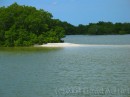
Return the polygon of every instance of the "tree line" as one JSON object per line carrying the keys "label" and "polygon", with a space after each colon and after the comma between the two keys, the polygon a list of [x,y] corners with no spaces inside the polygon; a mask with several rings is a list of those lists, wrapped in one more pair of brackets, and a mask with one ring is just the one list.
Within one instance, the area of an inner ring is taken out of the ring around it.
{"label": "tree line", "polygon": [[60,26],[64,28],[66,33],[64,34],[69,35],[116,35],[120,34],[121,35],[126,34],[130,34],[130,23],[116,23],[108,22],[100,21],[97,23],[90,23],[87,25],[80,24],[77,26],[72,25],[66,22],[62,22]]}
{"label": "tree line", "polygon": [[75,30],[76,32],[74,33],[78,34],[82,34],[93,35],[109,35],[124,34],[130,34],[130,23],[117,23],[113,24],[112,22],[106,22],[100,21],[97,23],[91,23],[88,25],[83,25],[81,24],[77,26]]}
{"label": "tree line", "polygon": [[55,20],[57,19],[52,19],[52,14],[48,12],[43,10],[43,9],[38,10],[34,7],[28,6],[22,5],[24,6],[19,5],[16,3],[13,4],[7,7],[0,7],[0,46],[8,47],[21,46],[30,46],[36,44],[41,44],[51,42],[62,42],[61,37],[62,39],[65,35],[65,31],[63,27],[59,26],[59,21]]}
{"label": "tree line", "polygon": [[91,23],[87,25],[83,25],[81,24],[77,26],[75,26],[69,23],[64,21],[60,21],[59,19],[53,19],[53,18],[52,14],[42,9],[37,10],[35,7],[22,5],[18,5],[17,3],[13,3],[13,4],[7,7],[0,7],[0,47],[4,46],[5,47],[24,46],[30,46],[36,44],[40,44],[47,43],[52,42],[50,43],[57,42],[63,42],[62,39],[66,35],[77,35],[75,34],[81,35],[79,34],[88,35],[97,35],[124,34],[130,34],[130,23],[119,23],[105,22],[101,21],[97,23]]}

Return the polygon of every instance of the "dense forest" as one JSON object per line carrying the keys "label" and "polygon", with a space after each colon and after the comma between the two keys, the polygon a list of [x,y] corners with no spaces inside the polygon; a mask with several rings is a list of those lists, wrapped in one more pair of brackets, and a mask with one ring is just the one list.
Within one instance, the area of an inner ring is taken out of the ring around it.
{"label": "dense forest", "polygon": [[79,34],[88,35],[102,35],[121,34],[130,34],[130,23],[119,23],[105,22],[101,21],[97,23],[91,23],[87,25],[83,25],[81,24],[77,26],[75,26],[67,22],[60,21],[59,19],[53,19],[53,18],[52,14],[42,9],[37,10],[36,8],[31,6],[19,5],[16,3],[13,4],[7,7],[0,7],[0,47],[5,47],[24,46],[30,46],[36,44],[40,44],[52,42],[63,42],[63,40],[60,40],[67,35],[77,35],[75,34],[81,35]]}

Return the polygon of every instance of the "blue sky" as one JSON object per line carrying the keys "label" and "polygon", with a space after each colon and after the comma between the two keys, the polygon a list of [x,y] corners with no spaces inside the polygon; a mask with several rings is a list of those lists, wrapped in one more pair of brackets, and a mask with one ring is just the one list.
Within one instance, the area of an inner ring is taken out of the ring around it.
{"label": "blue sky", "polygon": [[43,9],[52,13],[54,18],[59,19],[63,21],[66,21],[74,25],[83,24],[95,23],[99,21],[109,21],[114,23],[117,22],[130,22],[130,0],[0,0],[0,6],[7,6],[15,2],[16,2],[21,5],[26,5],[33,6],[39,9]]}

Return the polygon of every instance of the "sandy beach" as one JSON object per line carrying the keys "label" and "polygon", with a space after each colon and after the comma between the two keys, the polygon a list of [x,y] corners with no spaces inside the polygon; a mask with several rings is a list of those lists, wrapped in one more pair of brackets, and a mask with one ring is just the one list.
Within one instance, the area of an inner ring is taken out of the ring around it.
{"label": "sandy beach", "polygon": [[75,47],[84,46],[82,44],[78,44],[70,43],[46,43],[48,44],[39,45],[35,45],[35,47]]}
{"label": "sandy beach", "polygon": [[90,44],[92,45],[88,44],[81,44],[67,43],[46,43],[48,44],[38,45],[34,45],[34,47],[50,47],[48,48],[55,47],[93,47],[91,46],[96,47],[94,46],[98,47],[96,46],[100,47],[104,46],[102,47],[106,46],[109,47],[107,46],[112,47],[110,46],[115,47],[127,47],[125,46],[130,47],[130,45],[105,45],[99,44],[101,45],[97,44]]}

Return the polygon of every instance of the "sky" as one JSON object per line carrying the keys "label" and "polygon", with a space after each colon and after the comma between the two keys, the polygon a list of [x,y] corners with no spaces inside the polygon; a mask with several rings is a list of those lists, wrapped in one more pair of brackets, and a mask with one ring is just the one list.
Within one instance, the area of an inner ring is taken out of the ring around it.
{"label": "sky", "polygon": [[58,19],[59,19],[62,21],[66,21],[74,25],[84,24],[85,25],[91,23],[97,23],[98,21],[113,22],[113,23],[118,22],[122,22],[122,23],[126,22],[130,22],[130,0],[0,0],[0,7],[3,6],[8,6],[15,2],[16,2],[21,5],[25,5],[37,7],[35,8],[39,9],[43,9],[53,14],[53,18]]}

